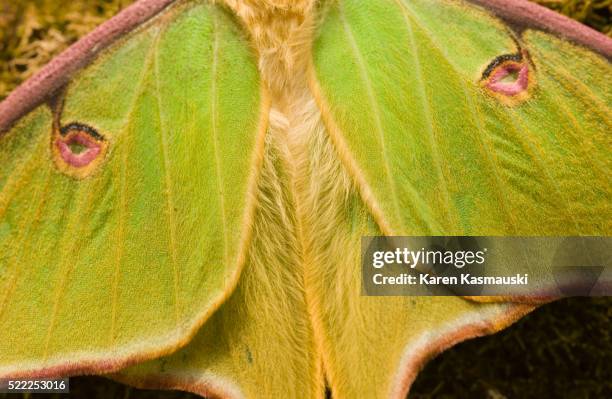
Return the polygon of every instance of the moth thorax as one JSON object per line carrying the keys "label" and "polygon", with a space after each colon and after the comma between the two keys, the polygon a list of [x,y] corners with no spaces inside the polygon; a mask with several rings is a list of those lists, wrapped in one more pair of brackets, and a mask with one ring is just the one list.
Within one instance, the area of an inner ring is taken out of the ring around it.
{"label": "moth thorax", "polygon": [[282,0],[273,1],[269,0],[226,0],[226,4],[234,11],[248,31],[259,58],[258,64],[262,77],[269,87],[272,93],[287,95],[292,88],[305,86],[307,68],[313,21],[313,0],[300,0],[296,1]]}

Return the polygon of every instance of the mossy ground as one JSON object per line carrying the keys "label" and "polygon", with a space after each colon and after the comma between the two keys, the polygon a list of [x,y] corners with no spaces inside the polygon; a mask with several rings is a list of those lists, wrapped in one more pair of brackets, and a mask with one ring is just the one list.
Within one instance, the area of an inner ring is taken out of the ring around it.
{"label": "mossy ground", "polygon": [[[444,353],[428,364],[416,381],[411,397],[416,399],[435,398],[485,398],[489,399],[522,398],[612,398],[612,298],[570,298],[542,307],[510,328],[494,335],[465,342]],[[0,0],[0,100],[66,47],[129,4],[132,0]],[[137,390],[96,377],[79,377],[71,379],[71,398],[174,399],[195,397],[187,393]],[[537,0],[537,2],[554,9],[612,36],[612,0]],[[69,395],[25,395],[26,398],[61,398]],[[11,398],[16,396],[0,394],[0,398]]]}

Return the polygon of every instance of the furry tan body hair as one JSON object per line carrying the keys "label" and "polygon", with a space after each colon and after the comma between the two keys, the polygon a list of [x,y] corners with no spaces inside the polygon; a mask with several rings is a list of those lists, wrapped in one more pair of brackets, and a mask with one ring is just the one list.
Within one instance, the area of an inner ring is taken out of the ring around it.
{"label": "furry tan body hair", "polygon": [[[315,20],[316,3],[312,0],[225,0],[226,4],[237,14],[248,32],[258,58],[258,65],[263,81],[271,96],[271,108],[269,122],[270,143],[276,147],[283,166],[287,171],[292,199],[289,204],[293,208],[282,212],[293,214],[296,228],[294,238],[295,253],[299,254],[303,276],[302,287],[305,301],[311,322],[313,338],[318,351],[318,370],[321,382],[325,378],[337,384],[345,384],[349,381],[337,381],[335,376],[329,375],[330,368],[326,364],[333,360],[325,358],[329,347],[322,318],[324,311],[320,296],[320,283],[326,280],[321,274],[332,269],[338,255],[359,244],[351,234],[340,238],[336,227],[346,222],[345,211],[351,207],[346,204],[359,195],[355,184],[339,160],[338,154],[330,139],[311,88],[312,67],[311,62],[311,49]],[[365,213],[360,219],[363,223],[370,217]],[[359,314],[346,308],[347,315]],[[286,202],[275,206],[279,208],[287,206]]]}

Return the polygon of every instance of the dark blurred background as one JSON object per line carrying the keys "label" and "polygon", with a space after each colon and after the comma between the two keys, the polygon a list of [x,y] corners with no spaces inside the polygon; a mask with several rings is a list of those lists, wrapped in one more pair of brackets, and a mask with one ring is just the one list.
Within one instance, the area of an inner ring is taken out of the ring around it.
{"label": "dark blurred background", "polygon": [[[612,298],[567,298],[539,308],[511,327],[497,334],[464,342],[445,352],[430,362],[419,375],[412,389],[410,399],[439,398],[443,399],[470,398],[501,399],[525,398],[612,399]],[[129,4],[132,0],[0,0],[0,100],[66,47]],[[10,395],[0,394],[0,398],[89,399],[161,399],[198,398],[188,393],[169,391],[139,390],[99,377],[72,377],[70,395]],[[612,0],[535,0],[539,3],[580,21],[612,37]]]}

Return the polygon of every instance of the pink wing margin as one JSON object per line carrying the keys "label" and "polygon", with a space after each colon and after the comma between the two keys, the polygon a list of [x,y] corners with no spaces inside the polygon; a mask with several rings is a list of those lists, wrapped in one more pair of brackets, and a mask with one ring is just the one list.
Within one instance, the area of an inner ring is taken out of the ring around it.
{"label": "pink wing margin", "polygon": [[114,17],[104,23],[57,56],[37,73],[12,92],[0,105],[0,135],[5,132],[20,118],[42,103],[48,100],[60,89],[68,83],[73,74],[93,61],[98,54],[118,39],[154,17],[176,0],[140,0],[126,8]]}
{"label": "pink wing margin", "polygon": [[587,26],[528,0],[467,0],[467,1],[480,6],[488,10],[511,25],[520,28],[531,28],[545,31],[562,37],[577,44],[581,45],[598,53],[610,60],[612,57],[612,39],[605,35]]}

